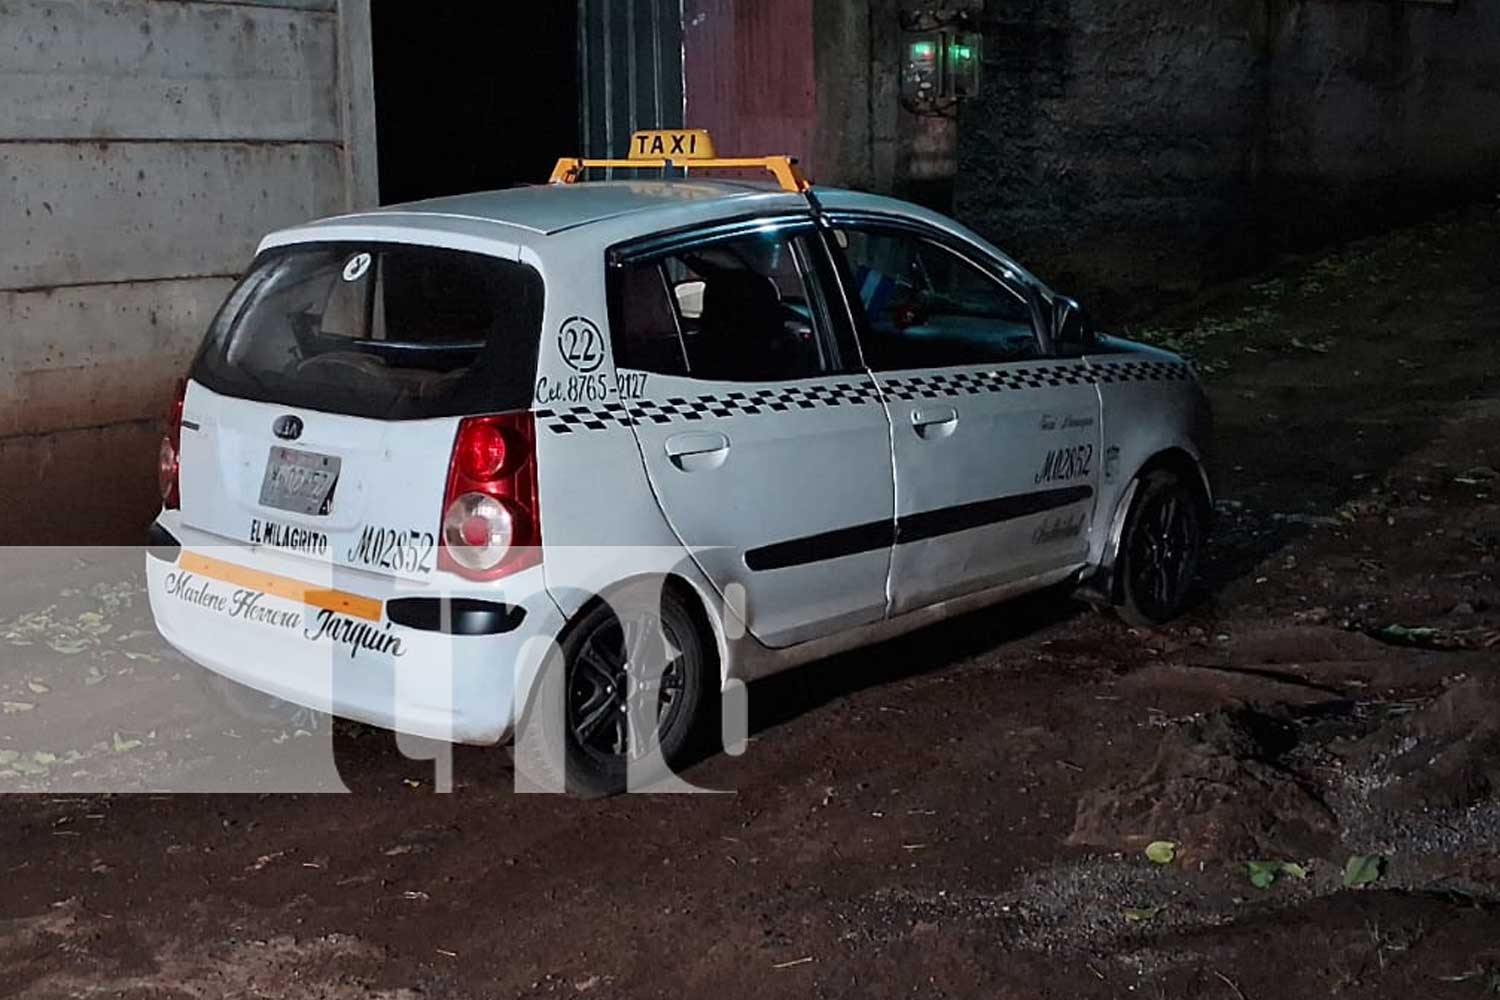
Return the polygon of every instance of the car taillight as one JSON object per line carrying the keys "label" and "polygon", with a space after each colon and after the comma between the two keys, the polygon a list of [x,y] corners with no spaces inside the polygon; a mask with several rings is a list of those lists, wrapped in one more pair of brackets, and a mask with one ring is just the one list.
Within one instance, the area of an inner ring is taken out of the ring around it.
{"label": "car taillight", "polygon": [[456,436],[443,504],[439,567],[473,580],[494,580],[539,564],[542,559],[534,422],[530,411],[463,419]]}
{"label": "car taillight", "polygon": [[172,405],[158,455],[158,483],[164,509],[178,509],[180,505],[180,454],[181,432],[186,390],[186,380],[178,380]]}

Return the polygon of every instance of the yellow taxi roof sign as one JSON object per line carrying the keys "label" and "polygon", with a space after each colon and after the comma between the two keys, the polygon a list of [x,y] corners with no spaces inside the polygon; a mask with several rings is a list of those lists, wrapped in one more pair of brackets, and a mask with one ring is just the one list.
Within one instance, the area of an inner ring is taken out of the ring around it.
{"label": "yellow taxi roof sign", "polygon": [[552,184],[569,184],[578,182],[586,170],[593,168],[617,169],[676,168],[686,172],[703,169],[756,169],[770,172],[784,191],[803,194],[813,187],[797,165],[797,159],[785,155],[750,158],[718,158],[710,132],[702,129],[673,129],[668,130],[641,130],[632,134],[628,159],[590,159],[565,157],[559,160],[550,178]]}
{"label": "yellow taxi roof sign", "polygon": [[703,129],[674,129],[670,130],[642,130],[634,132],[630,141],[629,158],[633,160],[667,158],[674,161],[715,159],[716,155],[715,147],[710,133]]}

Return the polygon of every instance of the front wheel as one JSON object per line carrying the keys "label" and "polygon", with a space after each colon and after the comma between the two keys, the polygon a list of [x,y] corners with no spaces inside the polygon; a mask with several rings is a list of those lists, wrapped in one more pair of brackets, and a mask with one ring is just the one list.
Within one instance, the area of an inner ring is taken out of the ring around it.
{"label": "front wheel", "polygon": [[1117,613],[1130,625],[1158,626],[1181,614],[1191,594],[1204,539],[1204,514],[1197,495],[1178,475],[1166,470],[1158,470],[1145,477],[1127,520],[1118,567],[1119,581]]}

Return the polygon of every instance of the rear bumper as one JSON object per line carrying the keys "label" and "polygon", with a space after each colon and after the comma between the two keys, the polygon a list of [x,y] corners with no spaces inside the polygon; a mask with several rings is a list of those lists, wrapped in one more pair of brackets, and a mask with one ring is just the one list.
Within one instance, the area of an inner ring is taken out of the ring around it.
{"label": "rear bumper", "polygon": [[175,512],[165,512],[153,528],[146,560],[148,593],[156,626],[167,641],[193,661],[236,682],[297,704],[404,733],[453,742],[490,744],[507,738],[547,650],[564,625],[563,616],[545,589],[540,567],[490,585],[467,584],[449,577],[420,585],[344,570],[299,557],[223,543],[222,539],[183,528]]}

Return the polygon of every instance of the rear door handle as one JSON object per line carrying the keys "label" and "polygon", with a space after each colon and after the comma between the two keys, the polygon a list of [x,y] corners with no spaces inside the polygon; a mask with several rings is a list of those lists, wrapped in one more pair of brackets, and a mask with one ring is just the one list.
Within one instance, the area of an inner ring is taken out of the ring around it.
{"label": "rear door handle", "polygon": [[912,411],[912,422],[914,426],[921,427],[939,424],[956,422],[958,418],[956,410],[949,406],[938,406],[934,407],[917,408]]}
{"label": "rear door handle", "polygon": [[725,434],[717,432],[685,432],[668,437],[665,442],[665,451],[670,460],[680,469],[687,471],[719,467],[727,456],[731,443]]}
{"label": "rear door handle", "polygon": [[674,458],[725,451],[729,448],[730,442],[724,434],[716,432],[687,432],[670,436],[664,444],[668,456]]}
{"label": "rear door handle", "polygon": [[950,406],[915,407],[911,414],[912,424],[917,435],[925,439],[943,438],[953,433],[958,423],[958,415],[956,409]]}

